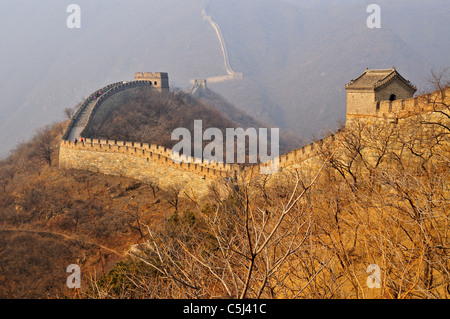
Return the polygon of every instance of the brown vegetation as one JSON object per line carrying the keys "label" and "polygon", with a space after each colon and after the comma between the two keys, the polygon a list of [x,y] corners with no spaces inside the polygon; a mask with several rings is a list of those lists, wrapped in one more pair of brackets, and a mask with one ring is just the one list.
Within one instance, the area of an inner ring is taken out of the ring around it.
{"label": "brown vegetation", "polygon": [[[194,132],[194,120],[202,120],[203,131],[209,128],[217,128],[221,130],[225,143],[226,128],[230,128],[267,127],[240,111],[236,111],[235,117],[227,117],[216,108],[226,102],[210,99],[200,100],[180,91],[176,92],[167,92],[162,94],[150,88],[133,88],[115,94],[106,100],[94,113],[88,125],[82,133],[83,137],[105,139],[121,141],[132,141],[160,145],[171,149],[179,140],[171,140],[171,132],[178,127],[187,128],[190,132]],[[280,135],[280,153],[284,152],[298,144],[299,139],[294,139],[281,130]],[[207,144],[211,141],[203,141],[203,149]],[[228,103],[224,105],[233,107]],[[194,151],[194,145],[190,148]],[[270,141],[267,146],[270,148]]]}
{"label": "brown vegetation", "polygon": [[171,148],[179,141],[172,141],[170,132],[179,127],[187,128],[193,133],[194,125],[194,120],[203,120],[203,129],[211,127],[217,127],[225,133],[225,128],[237,125],[226,118],[218,111],[202,103],[185,93],[177,93],[169,92],[162,94],[150,88],[135,88],[117,93],[104,102],[94,114],[90,123],[83,133],[86,138],[102,138],[111,140],[136,141],[147,143],[152,143]]}
{"label": "brown vegetation", "polygon": [[[408,298],[439,298],[446,299],[450,296],[449,255],[449,191],[450,157],[448,121],[448,105],[436,105],[436,112],[394,121],[380,120],[362,121],[354,120],[343,129],[333,143],[322,145],[318,152],[318,159],[295,165],[272,177],[254,176],[247,180],[227,185],[230,195],[222,200],[216,197],[208,205],[174,216],[160,232],[148,227],[146,233],[148,243],[141,246],[141,253],[133,256],[111,274],[124,285],[118,287],[107,275],[101,283],[94,283],[88,293],[88,297],[102,297],[108,295],[124,298]],[[373,277],[374,264],[380,271],[380,278]],[[373,288],[374,279],[380,283],[380,288]]]}
{"label": "brown vegetation", "polygon": [[[163,190],[158,190],[158,182],[146,185],[132,179],[109,176],[82,171],[58,168],[58,146],[63,125],[57,124],[38,131],[35,137],[29,142],[21,144],[6,158],[0,161],[0,280],[0,298],[49,298],[72,296],[73,292],[66,287],[67,274],[66,269],[69,264],[77,264],[81,267],[84,280],[97,277],[108,272],[111,267],[124,256],[132,243],[140,242],[142,225],[153,225],[164,219],[173,212],[173,208],[165,199],[169,195]],[[186,209],[191,205],[189,200],[180,199],[178,205]]]}
{"label": "brown vegetation", "polygon": [[[336,135],[334,140],[321,145],[315,158],[285,168],[277,174],[268,176],[253,175],[235,182],[227,180],[212,188],[207,204],[182,196],[178,188],[160,190],[157,179],[145,184],[131,179],[57,168],[57,146],[63,126],[59,124],[40,131],[32,141],[21,145],[8,157],[0,162],[0,281],[0,298],[37,298],[73,296],[74,292],[65,288],[66,266],[75,263],[81,267],[84,278],[82,290],[76,292],[78,297],[91,298],[431,298],[447,299],[450,295],[449,235],[450,105],[430,100],[436,111],[404,119],[352,121]],[[379,288],[370,288],[374,278],[371,264],[380,268]],[[141,244],[138,253],[128,254],[130,244]],[[227,191],[227,197],[218,196],[218,189]]]}

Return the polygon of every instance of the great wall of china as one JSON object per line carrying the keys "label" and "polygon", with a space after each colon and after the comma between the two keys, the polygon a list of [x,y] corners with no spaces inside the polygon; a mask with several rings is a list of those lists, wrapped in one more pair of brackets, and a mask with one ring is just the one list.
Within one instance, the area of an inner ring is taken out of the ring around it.
{"label": "great wall of china", "polygon": [[[80,134],[89,122],[92,112],[102,104],[107,98],[116,93],[129,88],[154,85],[154,81],[139,80],[135,81],[114,83],[94,92],[82,103],[69,123],[60,143],[59,163],[61,167],[80,169],[107,174],[130,177],[144,182],[157,181],[161,188],[180,187],[186,195],[193,197],[201,197],[209,192],[211,186],[221,180],[245,178],[249,175],[250,168],[234,164],[218,163],[190,158],[190,162],[183,162],[173,157],[171,149],[156,145],[138,142],[91,139],[87,138],[82,142],[74,142],[75,138],[80,139]],[[367,122],[380,120],[394,123],[403,118],[409,118],[425,113],[432,113],[436,111],[436,102],[450,104],[450,87],[445,90],[406,99],[390,101],[380,101],[373,104],[373,111],[368,114],[363,114],[348,116],[346,126],[355,119],[363,120]],[[339,131],[320,140],[278,157],[279,171],[298,167],[300,165],[312,165],[319,149],[324,145],[330,145],[341,139],[342,132]],[[259,172],[260,165],[254,165],[252,173]],[[102,92],[101,97],[97,96],[98,92]],[[266,166],[272,163],[260,164]]]}
{"label": "great wall of china", "polygon": [[216,22],[212,20],[211,16],[207,15],[206,10],[202,10],[202,16],[204,20],[208,21],[215,31],[219,41],[221,48],[223,56],[225,68],[228,75],[216,76],[207,78],[208,83],[217,83],[230,80],[239,80],[243,79],[243,73],[233,71],[230,65],[228,54],[228,52],[224,38],[219,26]]}
{"label": "great wall of china", "polygon": [[162,92],[169,89],[166,73],[146,73],[136,72],[134,81],[126,81],[113,83],[93,92],[78,108],[69,123],[62,137],[60,144],[59,160],[60,166],[86,170],[107,174],[131,177],[145,182],[156,181],[163,188],[177,187],[181,185],[184,192],[194,196],[206,194],[211,184],[220,179],[236,178],[241,168],[236,165],[221,163],[216,163],[205,160],[191,159],[188,164],[180,159],[177,161],[171,150],[162,146],[138,142],[91,139],[86,138],[81,142],[81,134],[90,121],[95,111],[101,106],[104,101],[113,95],[124,90],[139,87],[152,87]]}

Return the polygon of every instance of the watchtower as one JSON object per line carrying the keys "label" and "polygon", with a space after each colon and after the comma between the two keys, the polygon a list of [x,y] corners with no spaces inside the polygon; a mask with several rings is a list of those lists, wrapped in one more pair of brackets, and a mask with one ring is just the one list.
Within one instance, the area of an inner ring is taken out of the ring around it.
{"label": "watchtower", "polygon": [[407,80],[400,75],[394,67],[391,69],[374,69],[372,70],[366,69],[364,73],[346,85],[347,97],[347,119],[352,118],[365,117],[369,115],[375,116],[378,109],[379,102],[386,100],[392,101],[400,99],[407,99],[412,98],[417,89]]}
{"label": "watchtower", "polygon": [[208,91],[207,86],[207,80],[205,79],[195,79],[194,82],[193,87],[190,89],[189,94],[194,96],[196,97],[200,97],[205,93]]}
{"label": "watchtower", "polygon": [[155,88],[161,92],[170,90],[169,89],[169,82],[168,73],[160,72],[136,72],[135,75],[135,81],[149,81],[151,86]]}

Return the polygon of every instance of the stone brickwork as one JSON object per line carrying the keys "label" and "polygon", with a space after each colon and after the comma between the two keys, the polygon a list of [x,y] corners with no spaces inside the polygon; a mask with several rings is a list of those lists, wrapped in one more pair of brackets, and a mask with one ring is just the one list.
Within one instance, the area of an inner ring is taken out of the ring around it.
{"label": "stone brickwork", "polygon": [[169,82],[168,73],[160,72],[136,72],[135,75],[135,81],[146,81],[150,82],[152,86],[160,91],[168,91],[169,89]]}
{"label": "stone brickwork", "polygon": [[77,143],[70,141],[62,140],[60,144],[60,150],[59,165],[62,167],[86,170],[111,175],[131,177],[144,182],[157,181],[159,186],[166,189],[176,186],[180,188],[190,196],[202,197],[207,194],[209,187],[215,182],[232,178],[237,174],[238,167],[222,163],[193,161],[190,163],[173,161],[170,149],[152,144],[128,142],[86,139],[86,141]]}
{"label": "stone brickwork", "polygon": [[356,92],[354,91],[347,91],[347,118],[356,117],[361,114],[367,115],[368,114],[372,114],[376,112],[375,92],[366,90],[361,90]]}
{"label": "stone brickwork", "polygon": [[[70,123],[60,144],[60,166],[134,178],[146,182],[151,180],[158,181],[161,188],[169,188],[173,186],[179,186],[188,196],[201,197],[207,194],[210,186],[218,182],[226,180],[246,179],[250,175],[250,168],[245,168],[241,166],[190,159],[190,163],[174,161],[171,149],[153,144],[125,141],[117,141],[94,139],[86,139],[82,142],[75,143],[66,139],[71,128]],[[352,125],[352,119],[366,119],[367,123],[371,121],[381,121],[396,122],[425,113],[432,113],[445,105],[450,105],[450,87],[443,91],[437,91],[429,94],[407,99],[399,99],[392,101],[379,101],[375,109],[369,109],[365,112],[348,116],[346,126]],[[344,137],[345,129],[306,146],[283,155],[278,158],[280,172],[301,168],[310,172],[317,171],[324,160],[319,160],[320,150],[339,143]],[[117,83],[107,87],[109,93],[102,96],[103,101],[110,94],[126,88],[144,84],[148,81],[129,82]],[[361,103],[361,105],[368,105],[364,99],[364,95],[356,96],[352,103]],[[257,165],[251,169],[252,174],[259,174],[261,166]],[[91,95],[83,104],[88,105],[92,99]],[[279,174],[274,174],[271,178],[277,178]]]}
{"label": "stone brickwork", "polygon": [[413,93],[409,90],[407,88],[404,83],[398,80],[393,80],[384,87],[381,89],[376,91],[375,96],[375,101],[386,101],[390,99],[392,94],[395,94],[395,100],[402,99],[408,99],[412,97]]}
{"label": "stone brickwork", "polygon": [[[427,114],[431,116],[435,113],[439,115],[439,111],[446,107],[444,105],[450,105],[450,87],[443,91],[436,91],[429,94],[423,95],[417,97],[404,100],[386,101],[381,101],[379,105],[379,110],[373,114],[362,114],[348,118],[347,119],[346,127],[353,124],[353,120],[364,120],[369,124],[374,121],[386,121],[393,123],[409,118],[419,116],[423,114]],[[339,131],[334,134],[330,135],[303,147],[282,155],[279,158],[279,165],[280,169],[290,168],[302,166],[306,164],[309,168],[317,163],[318,151],[326,145],[332,145],[342,140],[343,136],[343,131]],[[437,122],[442,121],[442,117],[438,116],[433,120]]]}
{"label": "stone brickwork", "polygon": [[123,82],[118,82],[106,86],[96,91],[89,95],[86,99],[78,108],[75,112],[75,113],[70,120],[68,125],[62,138],[65,140],[69,138],[69,135],[73,127],[75,126],[81,115],[85,110],[88,105],[95,100],[95,96],[96,97],[98,92],[106,92],[115,87],[119,85],[125,83]]}
{"label": "stone brickwork", "polygon": [[[159,89],[156,88],[153,82],[145,80],[137,80],[139,81],[124,82],[126,81],[117,83],[113,86],[108,87],[108,90],[103,90],[101,95],[96,99],[91,111],[89,118],[86,122],[85,127],[89,126],[92,118],[95,113],[100,107],[104,101],[105,101],[113,95],[122,91],[133,88],[140,87],[152,87],[156,89],[162,93]],[[82,135],[84,132],[84,128],[81,133]],[[89,104],[83,107],[87,107]],[[83,112],[80,112],[80,116],[81,114]],[[95,95],[95,92],[92,94]]]}
{"label": "stone brickwork", "polygon": [[444,104],[448,105],[450,102],[450,89],[448,88],[442,92],[438,91],[408,99],[397,99],[393,101],[384,100],[375,105],[375,112],[370,112],[366,114],[360,114],[351,116],[347,116],[347,121],[353,118],[402,118],[417,115],[417,114],[431,112],[440,108]]}
{"label": "stone brickwork", "polygon": [[373,70],[366,69],[366,71],[357,78],[346,85],[347,97],[347,118],[358,117],[362,115],[375,115],[381,101],[403,99],[401,100],[412,98],[417,89],[397,72],[395,68],[391,69]]}

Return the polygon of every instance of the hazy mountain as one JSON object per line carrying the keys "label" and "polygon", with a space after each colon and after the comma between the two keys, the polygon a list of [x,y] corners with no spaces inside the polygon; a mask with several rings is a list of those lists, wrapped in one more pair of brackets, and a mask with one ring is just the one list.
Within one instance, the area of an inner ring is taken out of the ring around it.
{"label": "hazy mountain", "polygon": [[345,118],[345,83],[361,74],[365,68],[388,68],[395,65],[400,73],[420,88],[429,69],[433,67],[437,69],[450,65],[448,57],[450,24],[449,19],[450,3],[445,0],[418,1],[414,0],[378,1],[382,11],[382,29],[368,29],[366,25],[368,1],[239,0],[138,0],[122,1],[78,0],[81,10],[81,29],[67,29],[66,24],[68,3],[48,0],[3,0],[0,6],[0,84],[0,155],[4,155],[18,142],[30,136],[35,128],[63,118],[63,109],[75,105],[96,89],[113,82],[132,79],[135,71],[168,71],[171,87],[189,88],[191,79],[212,77],[227,74],[221,49],[215,30],[202,16],[203,8],[219,26],[227,46],[230,63],[233,70],[244,74],[243,80],[207,84],[211,88],[237,107],[261,121],[293,131],[307,139],[318,134],[323,128],[335,126],[336,121]]}
{"label": "hazy mountain", "polygon": [[[257,83],[258,88],[262,88],[274,106],[279,106],[273,119],[280,125],[308,137],[325,127],[333,127],[337,119],[343,119],[345,115],[345,84],[363,72],[364,68],[389,68],[395,65],[400,72],[419,87],[423,82],[423,78],[432,66],[440,67],[449,62],[445,51],[438,50],[430,57],[430,35],[439,43],[436,48],[450,45],[437,35],[450,31],[450,23],[444,19],[448,16],[449,4],[442,1],[434,1],[421,4],[416,1],[397,1],[394,6],[386,1],[378,3],[382,9],[382,29],[369,29],[366,25],[366,20],[369,15],[366,11],[368,1],[324,1],[311,7],[297,6],[290,4],[281,5],[275,1],[211,1],[209,7],[221,28],[225,38],[229,39],[228,46],[231,63],[235,68]],[[232,102],[249,111],[256,105],[239,103],[239,99],[229,98]],[[235,88],[211,87],[227,97]]]}
{"label": "hazy mountain", "polygon": [[[195,87],[195,86],[188,91],[191,95],[207,105],[212,107],[220,112],[222,116],[223,116],[235,123],[235,127],[250,128],[248,127],[257,128],[267,128],[272,127],[270,124],[256,119],[245,112],[237,108],[222,96],[210,90],[207,86],[203,87]],[[279,138],[279,150],[281,154],[303,146],[307,144],[299,135],[286,130],[281,130]]]}

